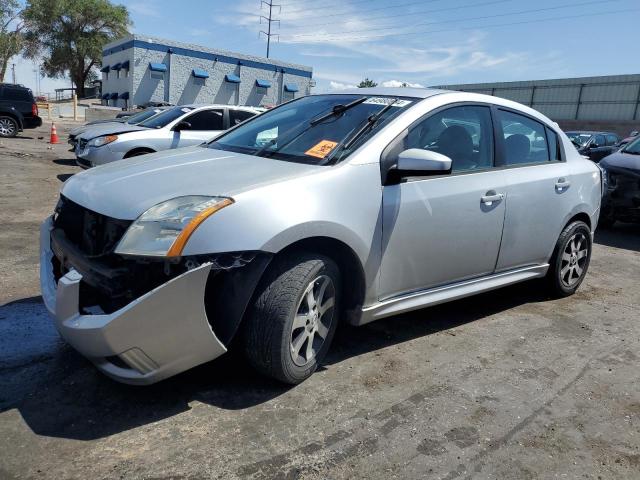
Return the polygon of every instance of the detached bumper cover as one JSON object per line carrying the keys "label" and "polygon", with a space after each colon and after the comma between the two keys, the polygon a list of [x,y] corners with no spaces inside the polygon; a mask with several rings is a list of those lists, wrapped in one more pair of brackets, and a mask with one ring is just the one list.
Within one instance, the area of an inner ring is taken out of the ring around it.
{"label": "detached bumper cover", "polygon": [[103,372],[114,379],[128,384],[151,384],[216,358],[225,353],[226,349],[213,332],[206,315],[204,302],[206,285],[211,265],[207,263],[185,273],[152,290],[111,314],[85,314],[79,310],[79,297],[82,275],[72,269],[56,283],[52,263],[53,253],[50,246],[51,217],[41,225],[40,246],[40,278],[42,294],[46,307],[54,317],[56,326],[62,337],[78,351],[89,359]]}

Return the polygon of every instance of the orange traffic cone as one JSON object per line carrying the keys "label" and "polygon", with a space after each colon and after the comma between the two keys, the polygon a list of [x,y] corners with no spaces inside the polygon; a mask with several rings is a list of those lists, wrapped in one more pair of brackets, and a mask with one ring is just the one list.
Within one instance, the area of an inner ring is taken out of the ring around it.
{"label": "orange traffic cone", "polygon": [[53,123],[52,123],[50,135],[50,144],[58,144],[60,143],[55,124]]}

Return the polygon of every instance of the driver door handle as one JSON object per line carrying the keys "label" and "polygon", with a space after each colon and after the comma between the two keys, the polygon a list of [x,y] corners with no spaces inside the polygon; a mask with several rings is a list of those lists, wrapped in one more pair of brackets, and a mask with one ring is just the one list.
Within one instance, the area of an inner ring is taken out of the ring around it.
{"label": "driver door handle", "polygon": [[485,195],[481,197],[481,202],[487,206],[491,206],[494,202],[498,202],[504,199],[504,194],[500,193],[497,193],[493,190],[489,190]]}

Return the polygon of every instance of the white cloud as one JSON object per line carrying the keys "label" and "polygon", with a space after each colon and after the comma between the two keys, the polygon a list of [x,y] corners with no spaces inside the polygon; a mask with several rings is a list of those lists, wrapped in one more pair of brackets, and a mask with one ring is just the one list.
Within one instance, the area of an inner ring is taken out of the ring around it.
{"label": "white cloud", "polygon": [[356,88],[356,85],[343,83],[334,81],[329,81],[329,86],[331,90],[344,90],[354,88]]}
{"label": "white cloud", "polygon": [[389,81],[385,81],[381,82],[380,86],[385,87],[403,87],[421,88],[425,88],[425,86],[419,83],[414,83],[397,80],[387,80]]}
{"label": "white cloud", "polygon": [[127,5],[127,8],[132,12],[138,15],[145,16],[153,17],[155,18],[160,17],[160,12],[152,7],[149,2],[134,2]]}

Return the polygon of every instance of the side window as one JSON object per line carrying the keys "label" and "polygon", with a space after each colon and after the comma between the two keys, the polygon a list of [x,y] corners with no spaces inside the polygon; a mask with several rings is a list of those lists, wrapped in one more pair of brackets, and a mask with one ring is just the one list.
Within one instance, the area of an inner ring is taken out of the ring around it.
{"label": "side window", "polygon": [[499,110],[498,115],[499,123],[502,129],[504,141],[505,159],[504,158],[505,165],[513,165],[548,162],[552,157],[548,143],[544,126],[540,123],[525,116],[507,111]]}
{"label": "side window", "polygon": [[23,101],[29,102],[32,100],[31,95],[28,90],[23,89],[11,88],[4,88],[4,96],[6,100]]}
{"label": "side window", "polygon": [[558,136],[553,130],[547,127],[546,130],[547,137],[549,148],[549,157],[551,161],[561,161],[562,159],[560,152],[560,146]]}
{"label": "side window", "polygon": [[486,169],[493,167],[493,133],[490,108],[482,106],[459,106],[444,110],[434,114],[410,128],[404,140],[404,149],[415,148],[435,151],[445,155],[452,159],[452,171],[456,172]]}
{"label": "side window", "polygon": [[595,135],[594,139],[591,145],[593,147],[600,147],[605,146],[605,138],[603,135],[597,134],[599,135]]}
{"label": "side window", "polygon": [[615,135],[609,134],[607,135],[606,136],[606,145],[608,146],[612,146],[618,143],[619,140],[617,136]]}
{"label": "side window", "polygon": [[231,109],[229,110],[230,122],[230,126],[232,127],[254,116],[255,113],[248,111]]}
{"label": "side window", "polygon": [[191,124],[191,130],[207,131],[210,130],[223,130],[223,110],[203,110],[188,117],[184,120]]}

